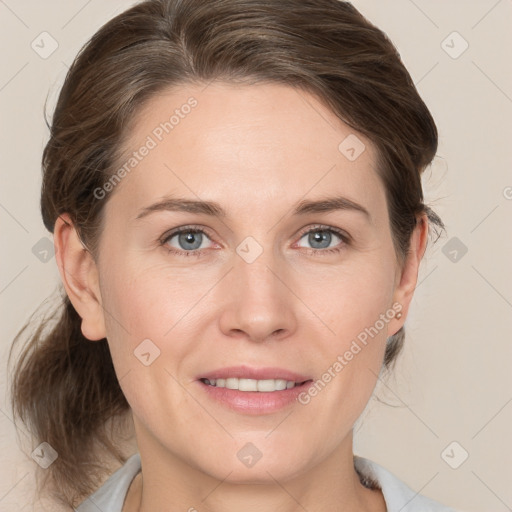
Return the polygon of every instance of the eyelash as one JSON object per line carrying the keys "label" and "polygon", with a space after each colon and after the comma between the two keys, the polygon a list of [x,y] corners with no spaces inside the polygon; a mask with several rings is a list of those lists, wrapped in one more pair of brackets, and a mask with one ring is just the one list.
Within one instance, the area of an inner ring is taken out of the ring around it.
{"label": "eyelash", "polygon": [[[299,236],[299,240],[305,235],[311,232],[319,232],[324,231],[333,233],[341,239],[342,241],[341,245],[337,247],[324,249],[311,249],[305,248],[308,254],[317,255],[323,255],[337,253],[341,252],[350,242],[350,237],[343,232],[329,226],[321,225],[316,225],[301,232]],[[159,241],[160,245],[167,249],[168,253],[172,253],[177,255],[186,257],[193,256],[201,256],[205,249],[201,250],[197,249],[189,251],[181,251],[168,246],[167,243],[171,238],[184,232],[194,234],[201,233],[210,238],[206,231],[196,226],[183,226],[163,235],[163,236]]]}

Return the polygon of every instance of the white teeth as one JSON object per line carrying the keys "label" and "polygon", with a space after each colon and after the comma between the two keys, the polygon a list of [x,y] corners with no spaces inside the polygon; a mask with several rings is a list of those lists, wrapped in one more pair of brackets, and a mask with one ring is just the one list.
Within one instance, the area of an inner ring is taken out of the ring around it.
{"label": "white teeth", "polygon": [[222,379],[204,379],[207,384],[217,387],[224,387],[229,389],[233,389],[241,391],[249,391],[270,392],[292,388],[297,384],[293,381],[287,381],[283,379],[270,379],[260,380],[240,378],[230,378]]}
{"label": "white teeth", "polygon": [[238,389],[238,379],[236,378],[227,378],[225,383],[225,387],[229,389]]}

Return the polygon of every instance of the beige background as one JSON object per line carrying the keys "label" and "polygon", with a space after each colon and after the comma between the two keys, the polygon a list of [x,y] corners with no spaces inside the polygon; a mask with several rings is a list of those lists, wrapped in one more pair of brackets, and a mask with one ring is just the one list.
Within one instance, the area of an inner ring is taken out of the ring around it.
{"label": "beige background", "polygon": [[[407,320],[408,343],[392,379],[378,386],[377,395],[391,406],[372,400],[358,425],[355,452],[383,464],[415,490],[461,510],[496,512],[511,510],[512,424],[512,390],[510,367],[512,360],[512,265],[512,170],[512,91],[511,50],[512,2],[508,0],[354,0],[353,5],[392,38],[438,125],[441,139],[437,158],[425,178],[426,198],[446,222],[449,234],[430,247],[424,260],[411,314]],[[81,46],[106,21],[132,4],[118,0],[18,0],[1,0],[0,5],[0,33],[3,65],[0,70],[1,154],[0,224],[1,228],[0,304],[2,317],[1,358],[5,363],[12,338],[34,309],[53,293],[59,281],[54,257],[43,263],[31,250],[46,236],[39,213],[40,157],[48,135],[43,116],[43,103],[49,91],[49,114],[68,67]],[[19,451],[6,396],[6,367],[2,362],[0,404],[0,511],[42,510],[42,504],[32,505],[35,463]],[[58,49],[44,60],[30,46],[44,30],[58,42]],[[455,470],[441,457],[444,449],[454,441],[444,458],[456,466],[467,450],[469,457]],[[448,244],[454,236],[468,249],[466,254]],[[465,39],[470,47],[457,58],[453,58],[463,47]]]}

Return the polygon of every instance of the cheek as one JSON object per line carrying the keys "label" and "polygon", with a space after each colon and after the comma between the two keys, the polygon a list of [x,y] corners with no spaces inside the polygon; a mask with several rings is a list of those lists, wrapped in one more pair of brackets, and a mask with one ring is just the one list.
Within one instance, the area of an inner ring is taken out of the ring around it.
{"label": "cheek", "polygon": [[[186,286],[181,280],[169,277],[169,273],[156,268],[147,269],[143,271],[118,265],[115,271],[107,274],[103,283],[102,297],[104,297],[105,317],[108,342],[114,366],[120,385],[134,412],[149,425],[155,416],[154,405],[164,405],[161,414],[174,422],[181,421],[173,412],[185,409],[195,411],[194,404],[183,404],[186,399],[173,377],[182,380],[182,367],[187,375],[186,361],[189,353],[194,351],[197,335],[193,330],[197,319],[191,311],[189,320],[187,314],[198,298],[197,287]],[[121,278],[126,275],[132,276],[128,281]]]}
{"label": "cheek", "polygon": [[392,304],[394,289],[394,260],[385,254],[375,255],[361,259],[344,268],[336,269],[328,273],[320,269],[315,272],[309,274],[305,282],[302,294],[306,297],[311,308],[330,329],[329,342],[331,346],[333,339],[337,340],[335,344],[338,350],[343,349],[348,342],[376,324],[379,331],[383,331],[383,336],[386,336],[388,323],[379,321],[381,315],[387,312]]}
{"label": "cheek", "polygon": [[[147,273],[139,274],[132,268],[124,268],[120,263],[113,272],[106,272],[102,281],[102,292],[107,336],[117,374],[124,374],[134,367],[137,368],[149,357],[141,355],[149,353],[151,360],[157,360],[164,348],[162,340],[171,337],[173,328],[184,314],[183,309],[188,300],[183,294],[188,292],[186,286],[179,295],[176,286],[169,286],[171,282],[162,275],[160,279],[151,279]],[[130,275],[129,279],[122,278]],[[166,345],[165,350],[170,349]]]}
{"label": "cheek", "polygon": [[315,416],[327,423],[340,425],[339,433],[346,431],[341,427],[349,428],[362,412],[373,391],[382,363],[385,351],[388,329],[395,316],[392,306],[394,287],[394,259],[381,253],[379,257],[372,257],[353,265],[345,270],[334,273],[327,279],[320,274],[308,276],[307,284],[317,283],[316,291],[308,295],[312,309],[329,329],[323,328],[324,335],[317,338],[315,352],[311,354],[315,367],[319,372],[317,384],[308,394],[302,397],[302,403],[315,409]]}
{"label": "cheek", "polygon": [[219,280],[218,274],[210,268],[201,272],[190,269],[178,269],[162,264],[147,265],[135,258],[128,259],[122,261],[118,258],[116,268],[104,275],[102,295],[104,300],[107,337],[116,373],[126,395],[134,405],[146,397],[138,395],[144,390],[149,391],[156,397],[160,391],[161,383],[166,382],[174,401],[180,398],[170,374],[186,382],[192,371],[190,364],[193,355],[201,352],[201,340],[204,335],[204,325],[217,314],[211,292],[212,284]]}
{"label": "cheek", "polygon": [[[124,329],[124,338],[129,331],[131,340],[150,338],[160,339],[169,335],[178,324],[182,327],[181,319],[185,317],[199,297],[207,292],[212,276],[206,276],[204,272],[177,270],[163,264],[149,266],[136,260],[120,262],[113,272],[107,273],[104,280],[106,293],[105,302],[105,307],[112,312],[109,323],[115,332],[119,332],[120,323]],[[129,276],[128,280],[123,276]]]}

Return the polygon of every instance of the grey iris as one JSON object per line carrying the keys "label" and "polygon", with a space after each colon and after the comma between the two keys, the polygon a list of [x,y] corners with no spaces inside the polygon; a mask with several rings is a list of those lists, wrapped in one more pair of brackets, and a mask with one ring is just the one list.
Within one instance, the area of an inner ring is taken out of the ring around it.
{"label": "grey iris", "polygon": [[[330,244],[332,235],[329,231],[323,230],[324,231],[319,231],[313,232],[309,234],[308,241],[314,249],[315,248],[325,248],[329,246]],[[319,243],[327,241],[327,245],[322,247],[316,247],[315,244]]]}
{"label": "grey iris", "polygon": [[[184,233],[180,233],[178,237],[180,246],[184,249],[196,249],[201,246],[202,238],[202,234],[195,232],[188,232]],[[185,244],[191,244],[194,246],[188,246]],[[195,244],[193,243],[195,239]]]}

